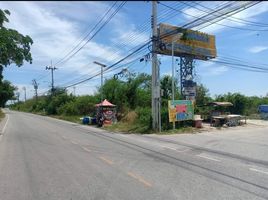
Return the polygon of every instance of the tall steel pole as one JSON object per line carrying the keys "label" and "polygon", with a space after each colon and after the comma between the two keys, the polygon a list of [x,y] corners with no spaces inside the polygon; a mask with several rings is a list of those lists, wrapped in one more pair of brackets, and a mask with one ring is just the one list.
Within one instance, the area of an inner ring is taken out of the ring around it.
{"label": "tall steel pole", "polygon": [[[182,36],[183,34],[181,33],[179,33],[173,37],[172,40],[172,103],[174,106],[175,94],[175,84],[174,77],[175,69],[173,68],[175,68],[174,64],[175,66],[174,59],[174,45],[175,41],[179,40]],[[173,129],[175,129],[175,118],[173,121]]]}
{"label": "tall steel pole", "polygon": [[156,48],[157,50],[157,3],[156,1],[152,1],[152,14],[151,18],[152,36],[152,126],[153,130],[158,131],[159,131],[160,127],[160,119],[159,115],[160,109],[159,103],[160,105],[160,94],[159,68],[157,57]]}
{"label": "tall steel pole", "polygon": [[[175,94],[173,93],[175,93],[174,90],[174,40],[172,40],[172,105],[174,105]],[[173,128],[175,131],[175,120],[173,117]]]}
{"label": "tall steel pole", "polygon": [[103,100],[103,68],[107,66],[103,64],[96,61],[93,62],[93,63],[98,65],[101,66],[101,104]]}

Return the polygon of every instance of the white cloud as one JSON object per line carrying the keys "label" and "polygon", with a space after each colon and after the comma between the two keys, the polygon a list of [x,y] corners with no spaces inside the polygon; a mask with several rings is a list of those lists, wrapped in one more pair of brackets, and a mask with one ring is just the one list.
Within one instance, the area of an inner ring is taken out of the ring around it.
{"label": "white cloud", "polygon": [[268,46],[255,46],[251,48],[250,47],[249,52],[254,53],[259,53],[268,49]]}
{"label": "white cloud", "polygon": [[[86,29],[93,26],[99,19],[111,4],[106,2],[81,2],[77,3],[65,2],[0,2],[1,8],[10,10],[11,14],[9,18],[11,22],[6,25],[16,30],[25,35],[30,35],[34,42],[31,49],[33,60],[32,66],[27,63],[20,70],[27,70],[37,74],[35,77],[29,77],[30,80],[45,73],[45,66],[49,65],[52,59],[54,64],[75,46],[80,39]],[[112,28],[109,32],[118,34],[113,34],[114,41],[109,45],[105,41],[93,39],[79,52],[71,59],[67,62],[56,67],[60,68],[55,72],[55,80],[60,84],[74,79],[83,75],[91,76],[99,72],[99,66],[94,65],[93,61],[97,60],[108,65],[117,61],[121,58],[126,55],[126,50],[114,46],[115,43],[128,41],[128,35],[139,36],[136,40],[128,44],[131,46],[139,44],[148,39],[147,34],[140,34],[133,23],[128,29],[129,22],[123,12],[119,12],[107,26]],[[124,34],[117,30],[126,31]],[[108,34],[103,32],[99,34]]]}
{"label": "white cloud", "polygon": [[[228,68],[226,66],[222,66],[218,64],[215,64],[211,62],[199,62],[196,66],[198,70],[198,74],[202,76],[218,76],[223,74],[228,71]],[[215,58],[214,60],[216,60]]]}

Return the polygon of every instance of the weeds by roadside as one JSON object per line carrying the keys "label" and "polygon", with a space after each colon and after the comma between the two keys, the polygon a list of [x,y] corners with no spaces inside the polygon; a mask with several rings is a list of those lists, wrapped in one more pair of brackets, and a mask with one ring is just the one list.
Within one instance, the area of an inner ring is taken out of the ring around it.
{"label": "weeds by roadside", "polygon": [[0,122],[5,116],[4,112],[3,114],[1,107],[0,109]]}

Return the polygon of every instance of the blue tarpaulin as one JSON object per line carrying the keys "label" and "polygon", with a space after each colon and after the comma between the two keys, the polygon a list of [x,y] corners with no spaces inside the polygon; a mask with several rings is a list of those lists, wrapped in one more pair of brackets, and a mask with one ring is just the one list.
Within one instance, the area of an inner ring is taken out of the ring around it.
{"label": "blue tarpaulin", "polygon": [[268,105],[260,105],[259,108],[259,112],[262,113],[268,113]]}

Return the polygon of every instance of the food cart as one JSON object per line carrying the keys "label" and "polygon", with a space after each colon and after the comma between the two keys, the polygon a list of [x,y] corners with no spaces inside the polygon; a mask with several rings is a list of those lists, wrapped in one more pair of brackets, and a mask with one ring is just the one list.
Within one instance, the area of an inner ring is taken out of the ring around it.
{"label": "food cart", "polygon": [[209,106],[213,106],[214,109],[211,111],[210,116],[210,125],[215,127],[222,126],[225,124],[228,126],[237,126],[242,124],[242,121],[240,120],[244,119],[244,123],[246,123],[246,117],[244,116],[239,115],[235,114],[230,114],[230,112],[225,111],[228,109],[225,109],[234,105],[230,102],[212,102],[207,105]]}
{"label": "food cart", "polygon": [[98,125],[98,126],[109,125],[115,123],[117,121],[116,116],[116,105],[115,105],[111,103],[107,100],[105,99],[104,101],[100,103],[95,105],[96,109],[96,121]]}

